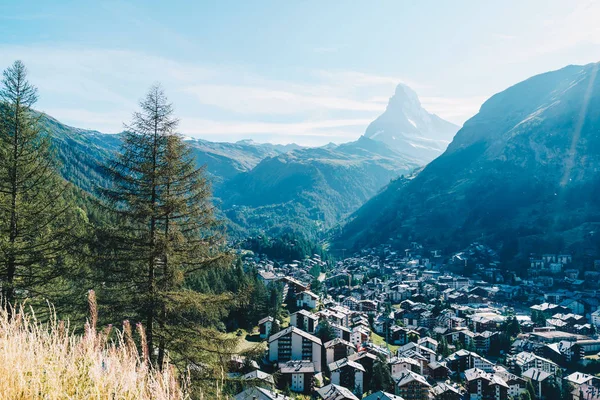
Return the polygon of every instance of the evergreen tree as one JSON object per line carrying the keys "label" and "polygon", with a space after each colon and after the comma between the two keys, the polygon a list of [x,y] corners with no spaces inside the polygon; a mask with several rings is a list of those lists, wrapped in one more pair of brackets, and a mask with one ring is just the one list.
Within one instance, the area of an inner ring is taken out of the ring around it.
{"label": "evergreen tree", "polygon": [[[160,86],[154,85],[140,104],[141,110],[134,114],[132,123],[126,127],[121,152],[106,169],[113,182],[112,186],[100,190],[105,206],[118,216],[119,225],[109,233],[111,246],[105,249],[105,278],[110,280],[109,288],[121,302],[114,307],[123,317],[131,315],[145,325],[149,360],[162,367],[167,350],[173,362],[209,365],[212,361],[219,364],[227,358],[234,344],[234,339],[227,339],[212,328],[221,322],[231,304],[231,295],[204,293],[189,289],[193,278],[229,264],[232,258],[224,250],[224,241],[213,213],[210,190],[202,169],[197,168],[190,150],[176,132],[178,121],[173,115],[173,109]],[[122,296],[124,288],[128,296]]]}
{"label": "evergreen tree", "polygon": [[378,355],[378,357],[375,361],[373,367],[373,374],[371,387],[371,391],[374,392],[381,390],[386,391],[393,391],[394,381],[391,375],[391,371],[387,363],[387,361],[383,355]]}
{"label": "evergreen tree", "polygon": [[56,280],[67,275],[68,262],[64,260],[68,250],[74,243],[74,230],[81,217],[64,197],[68,184],[58,176],[56,161],[51,150],[49,137],[39,124],[40,114],[31,109],[38,99],[37,90],[27,79],[27,71],[22,61],[17,61],[4,72],[0,87],[0,274],[3,302],[12,303],[26,297],[33,299],[45,297],[56,289]]}

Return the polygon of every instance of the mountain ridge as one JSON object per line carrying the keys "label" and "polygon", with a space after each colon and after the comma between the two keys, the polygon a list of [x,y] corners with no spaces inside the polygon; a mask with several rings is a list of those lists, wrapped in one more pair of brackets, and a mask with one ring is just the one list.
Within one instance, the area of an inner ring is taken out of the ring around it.
{"label": "mountain ridge", "polygon": [[362,247],[378,243],[411,239],[427,241],[433,245],[458,248],[472,240],[484,238],[500,246],[517,241],[522,253],[533,248],[543,248],[551,243],[565,241],[564,246],[586,246],[585,231],[600,220],[600,208],[595,205],[594,196],[600,194],[600,181],[596,175],[600,168],[600,79],[596,78],[599,64],[590,64],[583,66],[571,66],[532,77],[493,96],[482,105],[480,112],[465,123],[443,155],[431,162],[412,181],[395,181],[353,214],[337,234],[335,242],[338,248]]}

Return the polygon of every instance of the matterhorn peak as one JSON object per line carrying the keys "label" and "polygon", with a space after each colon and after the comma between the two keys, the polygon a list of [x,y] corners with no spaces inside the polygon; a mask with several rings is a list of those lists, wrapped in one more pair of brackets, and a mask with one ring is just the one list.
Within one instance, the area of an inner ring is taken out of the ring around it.
{"label": "matterhorn peak", "polygon": [[391,97],[384,113],[369,125],[364,136],[371,139],[385,143],[395,150],[411,157],[425,164],[432,160],[443,152],[454,136],[459,127],[429,112],[423,108],[416,92],[404,84],[398,84],[392,97]]}

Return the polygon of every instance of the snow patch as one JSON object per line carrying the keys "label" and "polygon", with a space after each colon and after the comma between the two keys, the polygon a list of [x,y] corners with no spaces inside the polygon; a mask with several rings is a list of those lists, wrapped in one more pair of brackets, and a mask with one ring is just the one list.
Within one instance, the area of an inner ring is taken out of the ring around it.
{"label": "snow patch", "polygon": [[373,139],[382,133],[383,133],[383,130],[380,130],[376,132],[369,138]]}
{"label": "snow patch", "polygon": [[410,123],[416,128],[417,128],[417,126],[415,122],[409,118],[407,118]]}

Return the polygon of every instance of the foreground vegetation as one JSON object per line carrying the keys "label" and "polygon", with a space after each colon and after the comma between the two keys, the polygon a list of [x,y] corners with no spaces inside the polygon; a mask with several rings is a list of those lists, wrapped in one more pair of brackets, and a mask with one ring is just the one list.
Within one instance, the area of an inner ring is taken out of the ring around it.
{"label": "foreground vegetation", "polygon": [[56,319],[55,312],[47,323],[40,322],[33,311],[22,306],[10,312],[5,308],[0,310],[0,392],[2,399],[63,399],[67,398],[138,399],[187,399],[188,395],[174,368],[167,363],[161,372],[149,365],[146,351],[139,352],[134,340],[145,346],[145,331],[139,323],[133,334],[132,327],[127,320],[120,331],[109,326],[97,334],[96,327],[96,305],[93,291],[90,295],[91,316],[82,334],[75,334],[69,324]]}

